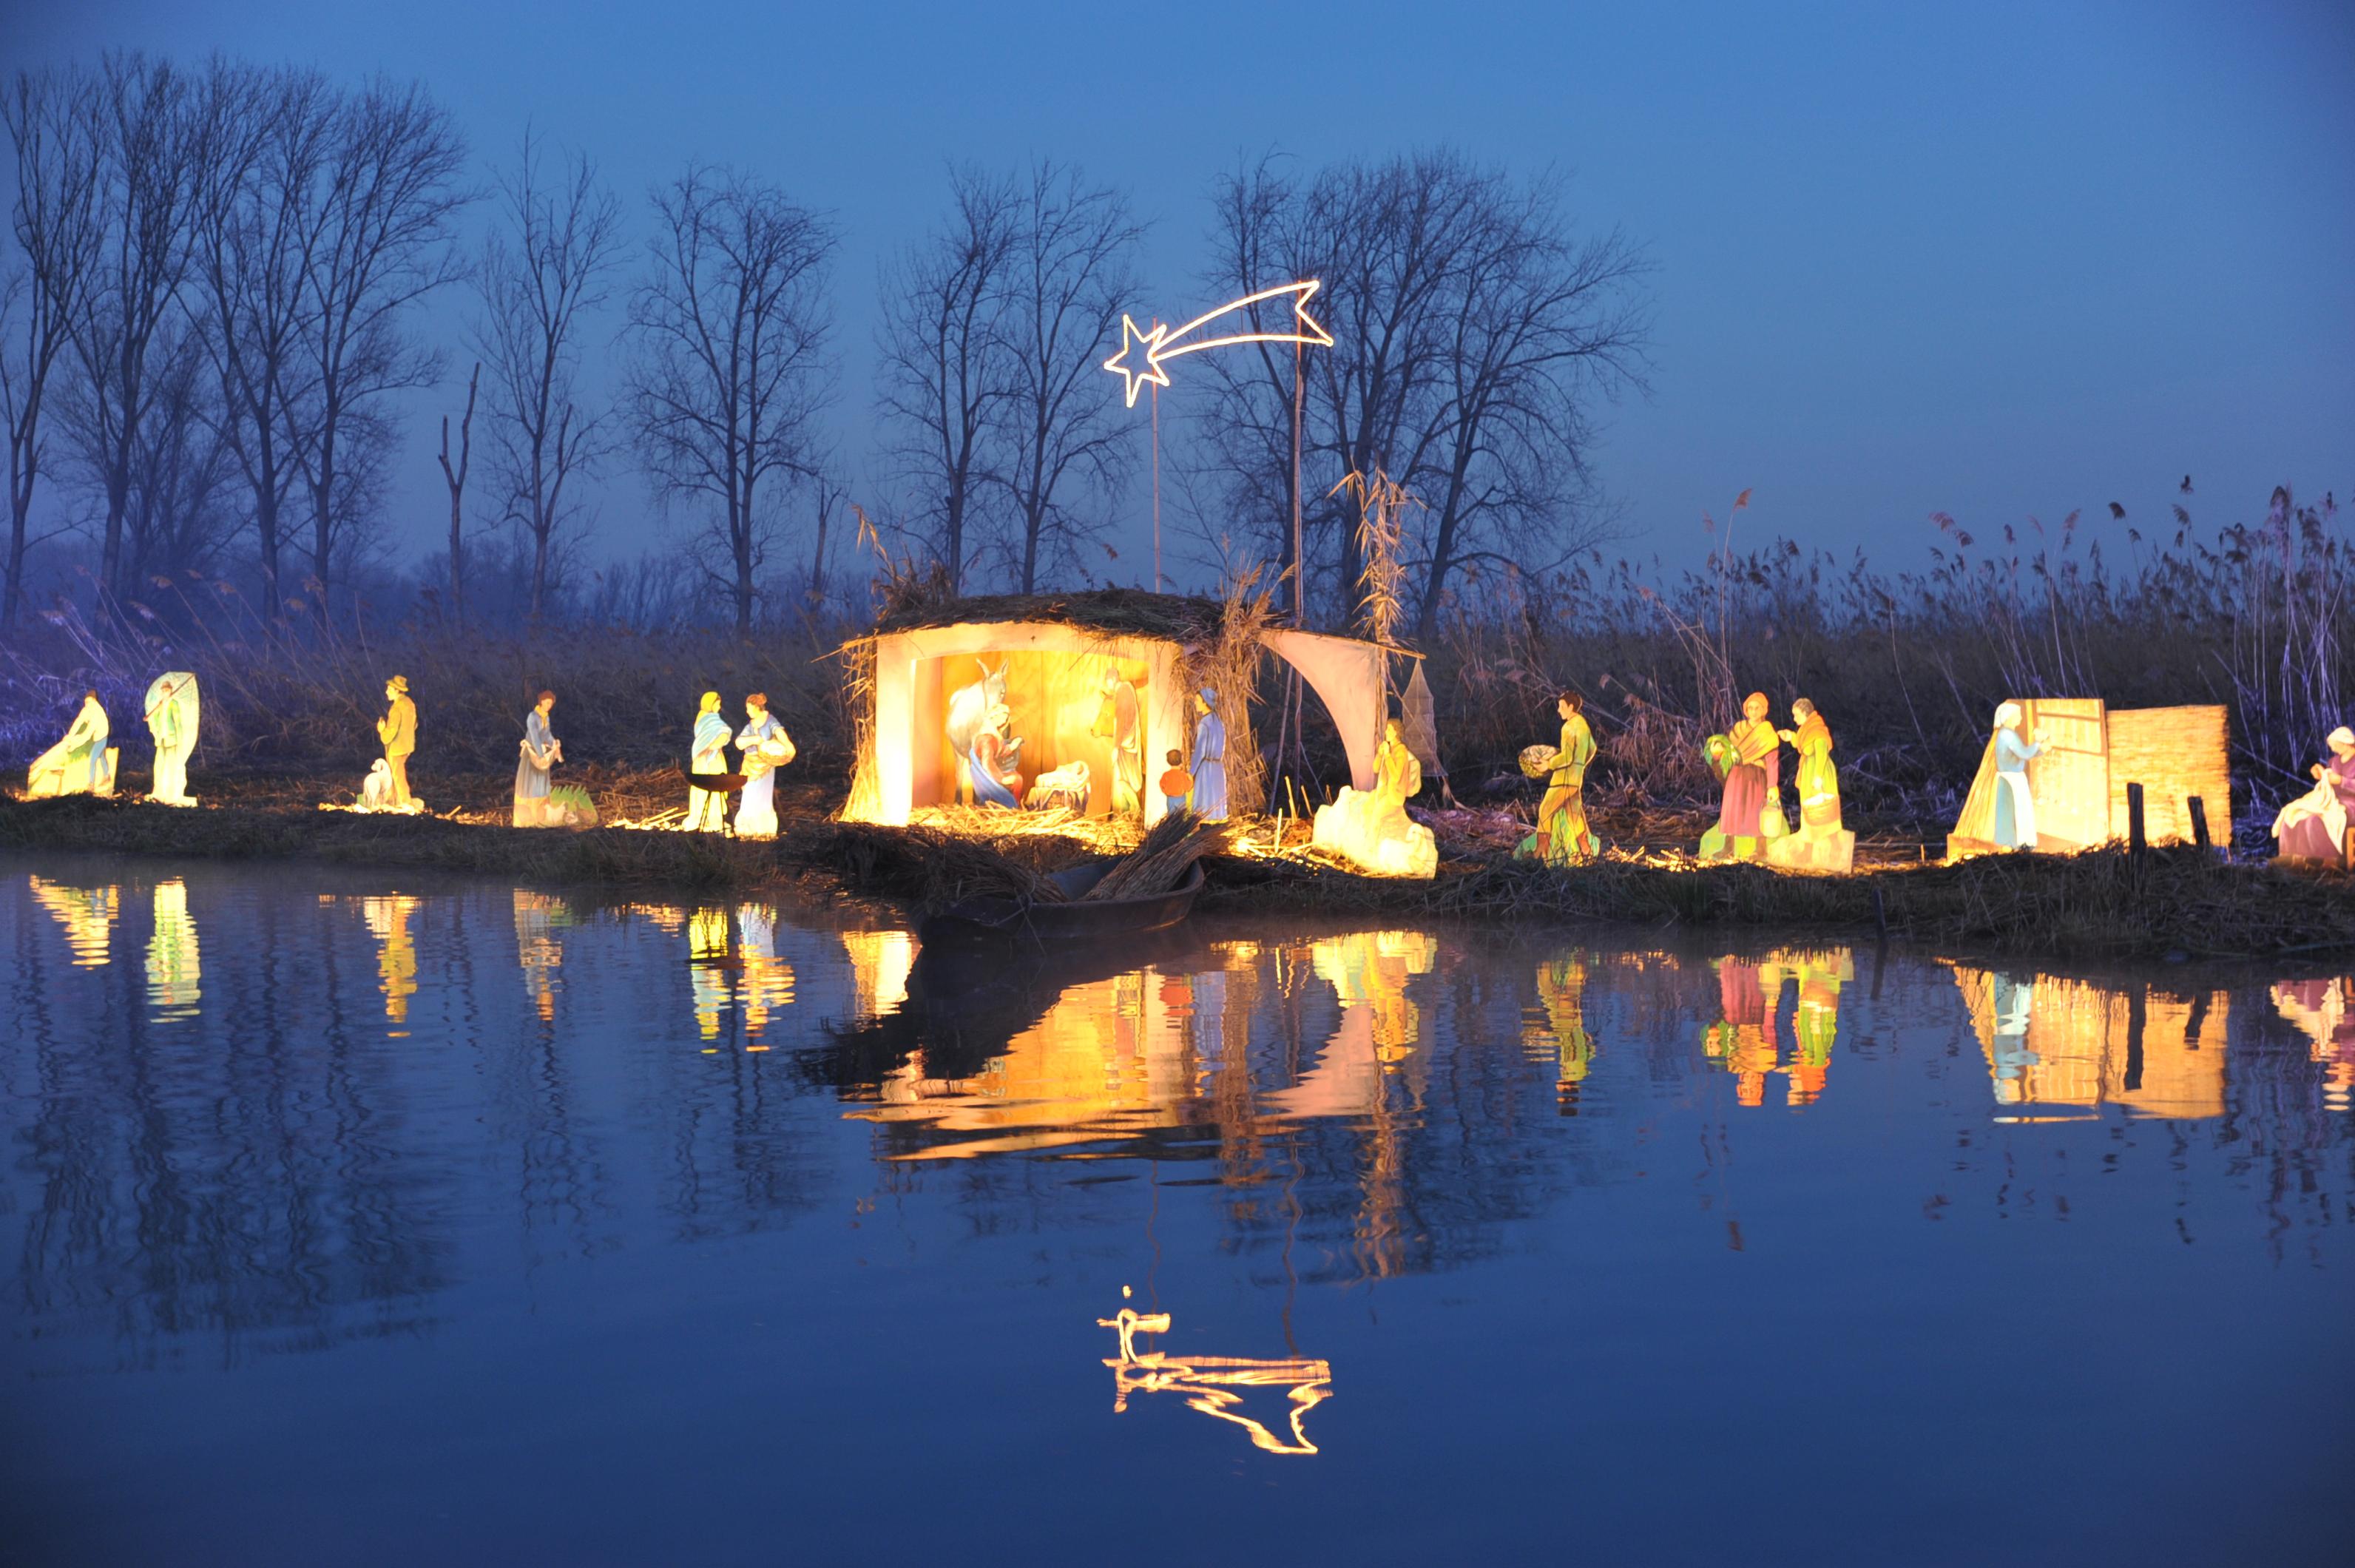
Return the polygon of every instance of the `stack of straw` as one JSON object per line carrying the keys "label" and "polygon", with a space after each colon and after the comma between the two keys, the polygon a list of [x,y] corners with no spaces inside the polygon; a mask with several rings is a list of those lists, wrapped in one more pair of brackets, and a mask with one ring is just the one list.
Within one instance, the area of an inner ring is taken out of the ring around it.
{"label": "stack of straw", "polygon": [[1082,896],[1085,900],[1097,901],[1149,897],[1172,891],[1183,882],[1196,861],[1219,848],[1223,840],[1224,824],[1206,822],[1188,811],[1172,811],[1153,827],[1135,851],[1114,862],[1103,878]]}

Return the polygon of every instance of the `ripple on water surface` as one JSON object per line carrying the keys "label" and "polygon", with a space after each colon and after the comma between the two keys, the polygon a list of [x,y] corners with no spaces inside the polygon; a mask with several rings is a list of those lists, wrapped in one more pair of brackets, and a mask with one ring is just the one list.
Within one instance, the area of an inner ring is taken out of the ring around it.
{"label": "ripple on water surface", "polygon": [[1218,922],[1051,958],[960,961],[828,909],[717,900],[599,899],[453,880],[50,858],[0,863],[0,929],[15,960],[0,1031],[0,1290],[13,1477],[0,1507],[1,1561],[602,1561],[911,1560],[1198,1562],[1213,1553],[1367,1563],[1578,1552],[1624,1562],[2331,1561],[2350,1521],[2355,977],[2330,970],[2062,974],[1838,945],[1582,931]]}

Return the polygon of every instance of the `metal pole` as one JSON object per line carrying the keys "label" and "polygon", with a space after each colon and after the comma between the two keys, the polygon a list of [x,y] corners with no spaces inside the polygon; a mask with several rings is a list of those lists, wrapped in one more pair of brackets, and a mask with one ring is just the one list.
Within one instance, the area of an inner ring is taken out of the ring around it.
{"label": "metal pole", "polygon": [[1293,607],[1295,625],[1305,627],[1305,569],[1303,540],[1302,467],[1305,345],[1295,341],[1295,390],[1292,453],[1292,538],[1294,560]]}
{"label": "metal pole", "polygon": [[1158,593],[1162,589],[1161,537],[1161,516],[1159,482],[1158,410],[1158,383],[1154,383],[1151,395],[1153,516],[1154,589]]}

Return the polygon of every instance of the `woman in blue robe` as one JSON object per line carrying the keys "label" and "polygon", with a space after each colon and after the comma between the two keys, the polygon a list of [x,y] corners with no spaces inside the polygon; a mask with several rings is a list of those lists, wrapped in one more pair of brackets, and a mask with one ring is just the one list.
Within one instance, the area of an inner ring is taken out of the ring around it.
{"label": "woman in blue robe", "polygon": [[549,770],[561,756],[560,744],[553,736],[549,719],[555,699],[553,691],[542,690],[527,719],[513,792],[513,824],[518,827],[543,826],[550,786]]}
{"label": "woman in blue robe", "polygon": [[1020,778],[1018,758],[1020,741],[1008,740],[1006,732],[1010,723],[1010,711],[1002,704],[992,708],[974,739],[969,759],[975,802],[979,806],[1018,810]]}
{"label": "woman in blue robe", "polygon": [[1197,696],[1198,717],[1188,770],[1193,779],[1192,809],[1201,818],[1213,821],[1225,820],[1229,815],[1228,787],[1224,761],[1227,737],[1225,728],[1215,709],[1214,693],[1206,687]]}

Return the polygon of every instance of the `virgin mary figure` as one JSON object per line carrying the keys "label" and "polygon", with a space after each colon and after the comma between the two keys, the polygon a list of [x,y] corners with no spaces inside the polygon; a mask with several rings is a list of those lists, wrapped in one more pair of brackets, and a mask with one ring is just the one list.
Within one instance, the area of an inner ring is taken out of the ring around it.
{"label": "virgin mary figure", "polygon": [[973,741],[968,760],[975,805],[1003,809],[1018,809],[1021,783],[1018,754],[1022,742],[1018,738],[1009,738],[1010,710],[1003,702],[991,706]]}

